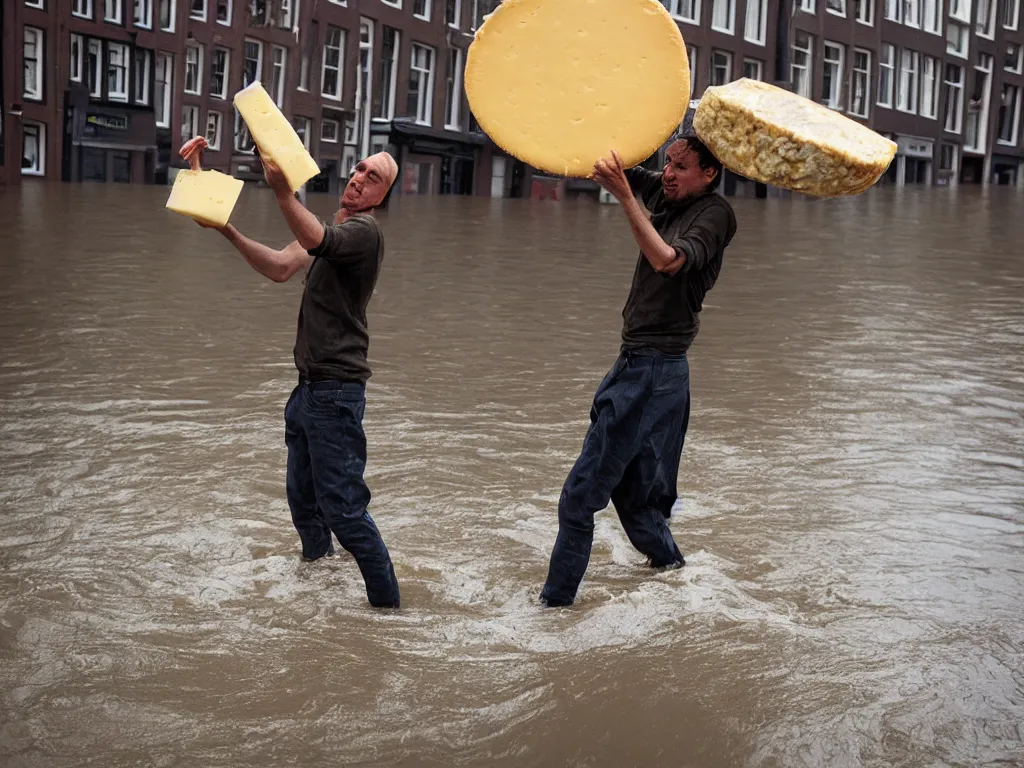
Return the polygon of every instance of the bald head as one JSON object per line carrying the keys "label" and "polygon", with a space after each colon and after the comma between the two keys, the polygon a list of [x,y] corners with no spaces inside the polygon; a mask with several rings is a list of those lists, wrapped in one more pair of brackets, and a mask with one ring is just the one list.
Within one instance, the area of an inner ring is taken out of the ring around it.
{"label": "bald head", "polygon": [[382,151],[367,157],[367,162],[371,162],[378,167],[382,175],[386,185],[386,189],[390,189],[397,177],[398,171],[398,167],[397,163],[391,155],[386,151]]}
{"label": "bald head", "polygon": [[374,154],[362,160],[355,166],[341,199],[341,207],[352,213],[371,210],[381,204],[397,178],[398,166],[393,157],[385,150]]}

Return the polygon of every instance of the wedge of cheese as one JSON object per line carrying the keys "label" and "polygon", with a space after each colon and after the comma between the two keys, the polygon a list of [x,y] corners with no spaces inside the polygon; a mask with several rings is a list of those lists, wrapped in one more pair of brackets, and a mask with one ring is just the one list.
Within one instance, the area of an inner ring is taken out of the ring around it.
{"label": "wedge of cheese", "polygon": [[177,172],[171,192],[166,204],[167,209],[213,226],[222,227],[227,224],[245,182],[215,170],[182,170]]}
{"label": "wedge of cheese", "polygon": [[897,148],[895,143],[863,125],[831,109],[773,85],[744,78],[722,86],[707,88],[693,116],[693,130],[725,167],[749,179],[819,197],[834,197],[860,194],[876,183],[889,167]]}
{"label": "wedge of cheese", "polygon": [[261,154],[273,160],[281,169],[288,181],[293,192],[298,191],[311,178],[319,174],[320,169],[289,122],[262,86],[258,80],[235,94],[234,102]]}
{"label": "wedge of cheese", "polygon": [[468,51],[464,82],[469,104],[482,130],[504,151],[536,168],[556,175],[583,177],[590,174],[596,161],[616,149],[628,167],[647,159],[677,130],[689,103],[690,75],[687,51],[678,26],[659,0],[504,0],[479,28]]}

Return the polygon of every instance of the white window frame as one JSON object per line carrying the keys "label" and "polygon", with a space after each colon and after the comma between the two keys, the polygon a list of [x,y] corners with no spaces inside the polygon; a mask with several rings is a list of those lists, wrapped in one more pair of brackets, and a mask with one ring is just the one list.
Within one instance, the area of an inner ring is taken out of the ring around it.
{"label": "white window frame", "polygon": [[84,59],[85,41],[82,35],[71,32],[69,50],[70,68],[69,77],[72,82],[83,82],[84,68]]}
{"label": "white window frame", "polygon": [[[794,35],[791,45],[792,57],[790,71],[790,82],[796,84],[795,72],[803,71],[803,81],[806,85],[806,92],[798,87],[795,92],[806,98],[810,98],[813,91],[814,59],[814,36],[799,30]],[[797,34],[805,34],[807,39],[807,48],[800,48],[797,43]],[[800,66],[796,63],[797,53],[806,54],[806,63]]]}
{"label": "white window frame", "polygon": [[[137,48],[134,51],[133,65],[134,77],[132,81],[132,99],[135,104],[150,105],[150,73],[152,65],[152,53],[149,49]],[[140,95],[140,85],[142,90]]]}
{"label": "white window frame", "polygon": [[21,170],[22,175],[38,176],[44,176],[46,165],[46,124],[36,121],[24,120],[22,124],[22,148],[21,152],[22,160],[24,157],[24,143],[26,133],[25,128],[35,128],[36,132],[37,154],[35,167],[22,167]]}
{"label": "white window frame", "polygon": [[[171,124],[171,114],[173,91],[174,69],[174,59],[172,54],[157,51],[155,59],[154,90],[154,105],[157,127],[169,128]],[[161,75],[166,76],[166,80],[160,81],[166,83],[161,97],[156,78]],[[156,98],[161,98],[160,110],[156,109]],[[163,114],[163,120],[159,117],[161,110]]]}
{"label": "white window frame", "polygon": [[[209,94],[210,97],[225,100],[227,97],[229,88],[230,66],[230,57],[231,51],[227,48],[219,46],[214,46],[211,50]],[[224,65],[221,83],[221,91],[215,91],[214,84],[215,66],[218,58],[218,54],[223,54]]]}
{"label": "white window frame", "polygon": [[[43,97],[45,69],[45,36],[42,29],[25,25],[23,33],[22,74],[22,94],[23,98],[35,101],[41,101]],[[35,76],[31,78],[32,82],[28,82],[25,67],[26,58],[25,53],[29,45],[29,38],[32,38],[32,45],[35,50]]]}
{"label": "white window frame", "polygon": [[461,29],[462,9],[462,0],[453,0],[454,4],[454,21],[450,21],[448,18],[448,2],[446,0],[445,9],[445,21],[447,26],[456,29]]}
{"label": "white window frame", "polygon": [[122,24],[124,15],[123,10],[123,0],[104,0],[104,21],[109,23],[118,24]]}
{"label": "white window frame", "polygon": [[293,128],[299,136],[304,146],[308,152],[311,148],[312,119],[301,115],[297,115],[291,119]]}
{"label": "white window frame", "polygon": [[378,81],[378,86],[385,85],[383,75],[384,50],[383,41],[387,30],[394,31],[394,47],[392,52],[390,72],[387,84],[387,99],[380,99],[378,112],[372,119],[376,121],[389,121],[394,118],[397,95],[397,79],[400,63],[401,39],[401,29],[385,26],[382,28],[381,67],[380,77]]}
{"label": "white window frame", "polygon": [[464,66],[462,49],[457,48],[451,48],[449,62],[453,62],[454,70],[454,80],[449,94],[447,84],[448,79],[446,75],[445,130],[461,131],[463,80],[463,72]]}
{"label": "white window frame", "polygon": [[[107,90],[107,98],[112,101],[127,102],[129,98],[130,68],[129,47],[122,43],[107,42],[105,75]],[[116,82],[116,71],[115,58],[119,58],[122,65],[122,76],[120,84]],[[115,57],[116,52],[119,56]]]}
{"label": "white window frame", "polygon": [[44,0],[23,0],[26,7],[41,9],[44,9]]}
{"label": "white window frame", "polygon": [[957,20],[970,27],[972,20],[971,11],[972,13],[972,0],[950,0],[949,5],[949,18]]}
{"label": "white window frame", "polygon": [[684,22],[689,24],[698,25],[701,23],[701,0],[662,0],[662,2],[675,20]]}
{"label": "white window frame", "polygon": [[[96,98],[102,97],[105,79],[103,47],[101,40],[90,38],[87,45],[87,57],[85,61],[85,68],[83,74],[86,83],[89,87],[91,97]],[[95,55],[95,68],[90,68],[90,62]],[[91,80],[94,74],[95,81]]]}
{"label": "white window frame", "polygon": [[[1005,44],[1007,48],[1006,54],[1004,57],[1004,71],[1016,74],[1024,74],[1024,44],[1006,40]],[[1016,59],[1016,63],[1012,65],[1007,65],[1006,62],[1009,58],[1010,46],[1016,46],[1017,52]]]}
{"label": "white window frame", "polygon": [[[413,0],[413,17],[419,20],[429,22],[431,19],[431,11],[433,0]],[[422,2],[425,10],[424,14],[417,13],[416,8],[417,2]]]}
{"label": "white window frame", "polygon": [[271,70],[270,95],[279,108],[283,107],[285,94],[287,67],[287,49],[281,46],[275,45],[271,45]]}
{"label": "white window frame", "polygon": [[[161,31],[172,33],[175,31],[177,13],[176,8],[177,0],[157,0],[157,15],[161,17],[158,21]],[[165,2],[169,10],[168,20],[169,24],[165,27],[162,22],[162,12]]]}
{"label": "white window frame", "polygon": [[[872,51],[855,47],[850,73],[850,82],[848,102],[848,111],[851,116],[867,119],[870,114],[870,103],[872,75]],[[857,112],[854,107],[857,90],[856,83],[858,79],[862,80],[864,93],[863,100],[863,112]],[[863,55],[866,60],[866,69],[857,67],[857,55]]]}
{"label": "white window frame", "polygon": [[[262,80],[263,42],[249,37],[243,39],[243,45],[242,52],[243,56],[242,65],[242,82],[244,88],[254,82]],[[252,80],[247,80],[246,66],[249,59],[246,50],[246,45],[256,45],[257,55],[256,60],[257,64],[255,76]]]}
{"label": "white window frame", "polygon": [[[420,73],[416,112],[413,116],[416,123],[423,125],[432,125],[432,114],[436,65],[436,50],[432,47],[421,43],[413,42],[411,47],[410,62],[410,81],[413,70]],[[417,51],[421,51],[426,54],[427,62],[426,68],[416,65]],[[424,76],[427,84],[425,92],[423,86]]]}
{"label": "white window frame", "polygon": [[[1018,138],[1020,134],[1021,107],[1022,91],[1021,86],[1008,83],[1002,83],[1002,91],[1011,88],[1016,91],[1015,107],[1012,119],[1011,140],[1004,140],[999,133],[999,125],[997,122],[996,144],[1003,146],[1016,146],[1018,142]],[[1001,92],[1001,101],[1004,95]]]}
{"label": "white window frame", "polygon": [[[920,63],[919,82],[920,89],[919,106],[919,116],[937,121],[939,99],[940,93],[938,76],[942,63],[941,59],[922,54]],[[928,76],[929,64],[931,64],[931,77]],[[924,98],[927,92],[928,98]]]}
{"label": "white window frame", "polygon": [[133,5],[133,25],[138,28],[147,29],[152,29],[153,23],[153,0],[134,0]]}
{"label": "white window frame", "polygon": [[855,15],[857,23],[863,24],[867,26],[873,26],[874,8],[875,0],[855,0]]}
{"label": "white window frame", "polygon": [[[226,26],[231,26],[233,17],[233,0],[221,0],[217,0],[214,12],[216,23]],[[223,21],[220,17],[221,2],[223,1],[226,7],[226,11],[227,19]]]}
{"label": "white window frame", "polygon": [[[754,79],[759,81],[763,81],[764,63],[760,60],[747,57],[743,59],[742,68],[743,77],[750,79]],[[751,78],[747,73],[747,67],[751,65],[756,69],[756,75]]]}
{"label": "white window frame", "polygon": [[[712,49],[710,68],[710,85],[723,85],[732,81],[733,69],[733,56],[730,51],[719,49]],[[725,56],[726,68],[726,72],[724,82],[720,83],[715,83],[716,56]]]}
{"label": "white window frame", "polygon": [[903,0],[883,0],[884,4],[884,19],[890,21],[897,23],[902,23],[903,19]]}
{"label": "white window frame", "polygon": [[93,19],[93,0],[73,0],[72,11],[73,16],[80,18]]}
{"label": "white window frame", "polygon": [[[338,120],[323,118],[321,122],[320,142],[325,143],[329,143],[334,144],[339,143],[341,136],[341,126]],[[331,124],[334,127],[333,138],[330,138],[325,132],[324,128]]]}
{"label": "white window frame", "polygon": [[[975,10],[976,15],[975,30],[977,35],[985,39],[994,40],[996,27],[996,20],[998,0],[977,0],[977,4]],[[987,3],[987,19],[980,18],[982,12]]]}
{"label": "white window frame", "polygon": [[[965,90],[966,68],[960,65],[951,63],[944,63],[943,86],[944,106],[943,127],[945,132],[961,135],[963,129],[964,95]],[[951,99],[946,97],[947,89],[956,95],[957,108],[954,114],[954,127],[950,128],[950,105]],[[959,71],[959,82],[955,82],[949,79],[949,71],[952,68]]]}
{"label": "white window frame", "polygon": [[[832,81],[832,86],[834,93],[823,93],[823,98],[829,108],[838,111],[842,111],[842,92],[845,64],[845,45],[829,40],[823,40],[823,88],[824,86],[824,69],[829,64],[836,66],[836,74]],[[829,59],[829,47],[838,52],[838,59]]]}
{"label": "white window frame", "polygon": [[200,132],[199,128],[200,122],[200,108],[195,105],[182,105],[182,119],[180,128],[182,141],[185,142],[197,136],[206,134]]}
{"label": "white window frame", "polygon": [[301,53],[300,58],[300,65],[298,82],[297,86],[297,90],[305,92],[309,92],[309,78],[310,58],[307,53]]}
{"label": "white window frame", "polygon": [[931,34],[938,35],[942,35],[942,15],[945,5],[943,0],[922,0],[921,11],[921,25],[923,30]]}
{"label": "white window frame", "polygon": [[[208,15],[208,0],[185,0],[190,3],[190,7],[189,18],[197,21],[206,22]],[[201,4],[201,9],[197,10],[195,6],[197,2]]]}
{"label": "white window frame", "polygon": [[[876,98],[876,105],[884,108],[892,109],[895,101],[896,85],[896,47],[892,44],[883,42],[879,50],[878,75],[878,82]],[[884,69],[888,72],[888,87],[884,94],[882,86],[882,74]]]}
{"label": "white window frame", "polygon": [[[977,62],[974,67],[976,79],[979,72],[985,75],[986,84],[981,99],[981,105],[977,113],[977,143],[973,145],[968,144],[970,134],[969,125],[965,133],[964,149],[972,152],[983,153],[988,149],[988,138],[992,91],[994,82],[994,56],[979,52]],[[970,104],[968,100],[968,121],[972,115],[969,110]]]}
{"label": "white window frame", "polygon": [[1019,24],[1020,4],[1020,0],[1004,0],[1004,12],[1002,22],[1004,29],[1013,30],[1017,30]]}
{"label": "white window frame", "polygon": [[236,108],[233,108],[233,147],[235,152],[246,154],[255,154],[255,144],[248,130],[247,125]]}
{"label": "white window frame", "polygon": [[[713,5],[712,9],[711,24],[711,29],[723,33],[733,35],[735,30],[736,0],[712,0]],[[726,18],[724,25],[719,17],[724,14],[719,10],[723,8]]]}
{"label": "white window frame", "polygon": [[800,0],[800,11],[813,15],[816,15],[816,0]]}
{"label": "white window frame", "polygon": [[[749,42],[764,46],[766,41],[767,15],[768,0],[747,0],[744,23],[744,39]],[[752,9],[754,14],[752,18]]]}
{"label": "white window frame", "polygon": [[[948,55],[956,56],[959,58],[968,59],[970,51],[970,26],[950,19],[947,25],[947,46],[946,51]],[[959,38],[961,47],[955,47],[951,37],[954,33],[954,30],[959,30]]]}
{"label": "white window frame", "polygon": [[[322,97],[337,101],[341,100],[344,88],[344,64],[346,41],[346,30],[339,27],[328,26],[324,40],[321,73],[320,93]],[[324,87],[328,70],[337,71],[337,88],[335,93],[325,92]],[[328,66],[327,53],[329,47],[338,51],[338,62],[336,67]],[[338,46],[328,46],[328,40],[332,32],[338,32]]]}
{"label": "white window frame", "polygon": [[[183,89],[184,93],[192,95],[202,95],[203,64],[203,46],[199,43],[186,43],[185,50]],[[194,89],[189,89],[189,78],[190,54],[193,50],[195,53],[195,66]]]}
{"label": "white window frame", "polygon": [[902,0],[903,4],[903,22],[906,26],[919,29],[921,26],[921,8],[919,0]]}
{"label": "white window frame", "polygon": [[277,27],[289,30],[293,28],[295,20],[293,13],[293,4],[292,0],[278,0],[278,9]]}
{"label": "white window frame", "polygon": [[899,52],[896,103],[897,111],[917,115],[920,60],[918,52],[902,47]]}
{"label": "white window frame", "polygon": [[[205,136],[209,145],[209,149],[213,151],[220,151],[223,128],[223,113],[217,110],[207,110],[207,116]],[[211,126],[213,129],[213,138],[211,138]]]}
{"label": "white window frame", "polygon": [[[826,13],[845,18],[847,15],[847,7],[846,0],[826,0],[825,5]],[[837,8],[830,7],[834,4],[838,6]]]}
{"label": "white window frame", "polygon": [[383,4],[387,5],[401,9],[402,7],[402,0],[380,0]]}

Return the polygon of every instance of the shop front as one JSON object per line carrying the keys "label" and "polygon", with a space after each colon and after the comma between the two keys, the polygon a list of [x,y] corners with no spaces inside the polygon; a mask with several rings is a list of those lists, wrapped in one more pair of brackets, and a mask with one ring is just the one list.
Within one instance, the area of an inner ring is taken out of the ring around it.
{"label": "shop front", "polygon": [[66,94],[62,148],[62,180],[80,182],[154,183],[158,156],[154,116],[152,110],[135,110],[130,107],[100,106],[89,103],[88,94],[71,91]]}

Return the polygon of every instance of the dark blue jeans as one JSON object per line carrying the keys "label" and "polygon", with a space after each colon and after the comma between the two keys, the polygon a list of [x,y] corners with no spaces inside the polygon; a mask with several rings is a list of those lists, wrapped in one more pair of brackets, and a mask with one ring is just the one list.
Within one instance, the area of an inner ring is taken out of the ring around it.
{"label": "dark blue jeans", "polygon": [[288,451],[286,490],[293,521],[300,538],[303,556],[309,559],[318,559],[332,550],[331,531],[354,558],[363,576],[369,602],[376,607],[400,607],[399,587],[388,550],[367,508],[372,496],[363,478],[366,461],[366,440],[362,425],[365,408],[365,386],[357,382],[326,381],[314,383],[300,383],[293,392],[285,408],[286,440]]}
{"label": "dark blue jeans", "polygon": [[572,605],[589,562],[593,539],[595,514],[612,502],[630,542],[657,568],[685,564],[666,521],[677,498],[676,479],[690,412],[689,370],[686,355],[671,356],[652,350],[622,353],[597,390],[591,410],[591,422],[581,452],[562,489],[558,509],[559,529],[541,597],[549,606]]}

